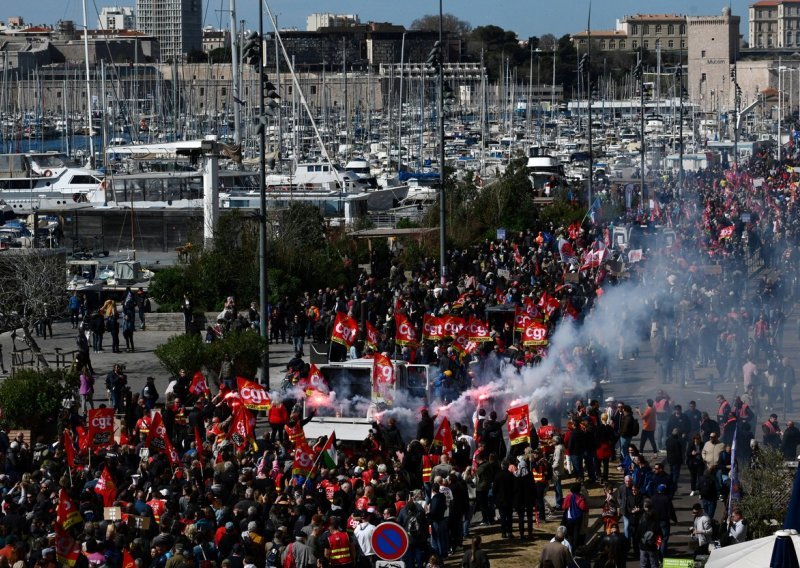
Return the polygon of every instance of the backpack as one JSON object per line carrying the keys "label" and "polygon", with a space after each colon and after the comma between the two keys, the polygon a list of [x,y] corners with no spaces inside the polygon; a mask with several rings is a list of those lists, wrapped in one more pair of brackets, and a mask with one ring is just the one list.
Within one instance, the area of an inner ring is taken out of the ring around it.
{"label": "backpack", "polygon": [[286,557],[283,562],[283,568],[295,568],[295,562],[293,550],[293,543],[288,546],[287,551]]}
{"label": "backpack", "polygon": [[411,505],[411,508],[408,509],[409,515],[406,520],[406,529],[409,534],[415,541],[424,540],[425,536],[417,507],[417,505]]}
{"label": "backpack", "polygon": [[270,568],[278,568],[280,565],[280,550],[278,546],[273,545],[267,556],[266,562],[266,566]]}
{"label": "backpack", "polygon": [[640,433],[640,428],[638,420],[634,419],[633,420],[632,431],[634,437]]}

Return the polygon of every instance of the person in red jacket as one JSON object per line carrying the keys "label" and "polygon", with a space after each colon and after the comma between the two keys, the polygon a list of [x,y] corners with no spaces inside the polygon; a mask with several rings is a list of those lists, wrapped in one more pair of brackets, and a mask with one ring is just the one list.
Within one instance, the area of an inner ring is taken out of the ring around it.
{"label": "person in red jacket", "polygon": [[274,444],[278,440],[285,444],[285,433],[284,428],[288,420],[288,412],[284,404],[281,402],[272,404],[268,413],[268,418],[272,431],[271,436],[271,440]]}

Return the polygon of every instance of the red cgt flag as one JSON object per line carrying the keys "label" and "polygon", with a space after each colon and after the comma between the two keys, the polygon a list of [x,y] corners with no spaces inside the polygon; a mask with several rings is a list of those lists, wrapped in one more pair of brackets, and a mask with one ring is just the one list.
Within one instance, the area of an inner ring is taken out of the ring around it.
{"label": "red cgt flag", "polygon": [[509,438],[511,445],[523,443],[530,443],[530,429],[529,408],[527,404],[509,409],[508,414],[507,426],[509,434]]}
{"label": "red cgt flag", "polygon": [[719,238],[720,240],[733,237],[734,231],[734,226],[723,227],[719,232]]}
{"label": "red cgt flag", "polygon": [[358,332],[358,323],[352,318],[342,312],[338,312],[334,324],[332,332],[331,341],[341,344],[348,348],[352,346],[356,340]]}
{"label": "red cgt flag", "polygon": [[531,321],[524,331],[522,341],[523,346],[540,346],[548,344],[548,330],[547,326],[539,322]]}
{"label": "red cgt flag", "polygon": [[236,377],[238,392],[245,407],[252,410],[269,410],[271,404],[271,400],[266,390],[259,384],[241,377]]}
{"label": "red cgt flag", "polygon": [[469,320],[467,326],[469,341],[477,343],[486,342],[491,342],[492,340],[489,332],[489,328],[487,323],[472,316]]}
{"label": "red cgt flag", "polygon": [[75,454],[75,449],[73,437],[71,432],[68,428],[63,431],[63,444],[64,452],[68,468],[72,469],[76,467]]}
{"label": "red cgt flag", "polygon": [[373,360],[372,379],[373,392],[375,396],[383,398],[390,405],[393,401],[393,394],[392,390],[396,381],[394,366],[392,360],[388,357],[382,354],[377,354]]}
{"label": "red cgt flag", "polygon": [[77,562],[82,553],[80,544],[60,525],[56,523],[54,527],[54,531],[56,536],[55,543],[56,555],[60,565],[64,565],[70,567],[74,566]]}
{"label": "red cgt flag", "polygon": [[448,337],[455,338],[460,331],[467,325],[464,319],[460,317],[451,315],[447,315],[442,318],[443,324],[444,337]]}
{"label": "red cgt flag", "polygon": [[252,417],[244,405],[237,405],[233,411],[231,425],[227,435],[231,440],[237,449],[244,449],[255,443],[254,439],[253,422]]}
{"label": "red cgt flag", "polygon": [[301,378],[298,384],[303,390],[307,398],[315,393],[319,393],[323,395],[328,395],[330,391],[327,381],[316,365],[312,363],[310,365],[308,377]]}
{"label": "red cgt flag", "polygon": [[83,521],[82,515],[76,507],[74,503],[62,488],[59,492],[57,509],[56,510],[56,523],[61,525],[65,530],[70,528],[72,526]]}
{"label": "red cgt flag", "polygon": [[523,332],[527,326],[533,319],[531,315],[524,309],[519,306],[515,307],[514,326],[514,331],[519,332]]}
{"label": "red cgt flag", "polygon": [[88,410],[88,444],[92,449],[110,446],[114,440],[114,408],[99,408]]}
{"label": "red cgt flag", "polygon": [[431,314],[425,314],[423,318],[423,325],[422,338],[425,340],[437,341],[443,339],[445,335],[443,318],[437,317]]}
{"label": "red cgt flag", "polygon": [[366,339],[365,343],[367,347],[373,350],[377,350],[378,346],[379,338],[379,334],[377,329],[367,320],[365,325],[366,329]]}
{"label": "red cgt flag", "polygon": [[104,507],[111,507],[116,498],[117,489],[109,471],[107,466],[105,466],[93,490],[103,498]]}
{"label": "red cgt flag", "polygon": [[470,354],[476,350],[478,346],[478,344],[470,340],[467,328],[463,328],[455,337],[451,345],[455,351],[457,351],[461,356]]}
{"label": "red cgt flag", "polygon": [[123,548],[123,555],[122,568],[136,568],[135,561],[128,548]]}
{"label": "red cgt flag", "polygon": [[307,476],[311,471],[315,463],[316,455],[313,449],[306,443],[304,443],[296,448],[294,452],[294,458],[292,468],[292,474],[294,475]]}
{"label": "red cgt flag", "polygon": [[403,314],[395,314],[395,320],[396,330],[395,341],[398,345],[403,346],[416,347],[418,344],[418,338],[416,330],[407,317]]}
{"label": "red cgt flag", "polygon": [[445,415],[434,436],[433,445],[438,445],[443,447],[443,453],[450,453],[453,451],[454,445],[451,426],[447,417]]}
{"label": "red cgt flag", "polygon": [[201,371],[196,371],[193,376],[191,383],[189,387],[189,392],[197,396],[201,396],[210,392],[208,384],[205,377]]}

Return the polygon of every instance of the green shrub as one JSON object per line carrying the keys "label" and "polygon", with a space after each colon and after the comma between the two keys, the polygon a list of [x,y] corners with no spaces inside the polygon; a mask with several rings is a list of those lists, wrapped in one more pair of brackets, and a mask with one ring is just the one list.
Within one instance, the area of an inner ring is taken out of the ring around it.
{"label": "green shrub", "polygon": [[157,347],[154,352],[160,363],[171,375],[176,376],[183,367],[190,375],[204,367],[208,360],[208,350],[206,345],[199,334],[181,334],[169,338],[167,342]]}
{"label": "green shrub", "polygon": [[258,334],[250,330],[225,334],[225,338],[216,340],[211,343],[205,343],[199,334],[177,335],[155,349],[155,354],[164,368],[173,375],[177,375],[180,369],[186,369],[189,375],[204,368],[217,373],[224,354],[228,353],[234,361],[235,374],[250,378],[255,377],[264,351],[267,347],[267,341]]}
{"label": "green shrub", "polygon": [[13,376],[0,383],[0,401],[3,411],[3,422],[7,427],[17,429],[30,429],[33,437],[43,435],[49,439],[55,436],[57,429],[57,420],[64,401],[77,393],[78,377],[74,372],[66,372],[61,370],[36,371],[28,368],[15,372]]}

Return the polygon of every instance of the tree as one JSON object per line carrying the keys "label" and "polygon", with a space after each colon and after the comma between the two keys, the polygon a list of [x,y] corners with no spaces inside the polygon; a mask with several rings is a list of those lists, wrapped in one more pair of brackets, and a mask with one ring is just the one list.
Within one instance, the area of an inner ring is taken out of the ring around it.
{"label": "tree", "polygon": [[50,367],[31,332],[36,322],[48,315],[52,317],[61,314],[66,305],[65,276],[65,260],[63,255],[48,250],[36,249],[21,249],[7,251],[0,256],[0,314],[4,314],[13,329],[22,329],[23,339],[44,368]]}
{"label": "tree", "polygon": [[490,81],[496,81],[501,76],[500,69],[505,67],[507,59],[512,68],[523,64],[527,65],[529,60],[529,50],[520,46],[516,33],[494,25],[478,26],[469,34],[467,42],[467,51],[471,59],[479,60],[482,52],[484,61]]}
{"label": "tree", "polygon": [[760,448],[760,456],[751,463],[751,467],[743,467],[741,475],[742,498],[739,504],[748,523],[748,538],[755,539],[771,535],[784,519],[792,491],[794,471],[785,466],[785,459],[780,451],[765,446]]}
{"label": "tree", "polygon": [[552,34],[548,33],[543,35],[539,38],[539,42],[538,47],[545,51],[552,51],[554,46],[557,42],[556,37]]}
{"label": "tree", "polygon": [[2,401],[3,421],[6,427],[31,430],[33,436],[43,435],[47,437],[53,437],[57,431],[56,422],[64,400],[73,396],[78,386],[77,374],[54,370],[38,371],[24,368],[0,383],[0,400]]}
{"label": "tree", "polygon": [[[460,36],[464,36],[472,30],[471,24],[465,21],[460,19],[454,15],[448,13],[442,15],[442,27],[444,32]],[[426,31],[439,31],[439,17],[437,13],[436,15],[426,15],[413,21],[410,27],[411,30]]]}
{"label": "tree", "polygon": [[230,63],[232,58],[232,52],[230,47],[222,47],[211,50],[208,54],[208,59],[210,63]]}
{"label": "tree", "polygon": [[209,61],[209,55],[205,52],[201,50],[196,49],[191,51],[187,54],[186,59],[187,63],[205,63]]}

